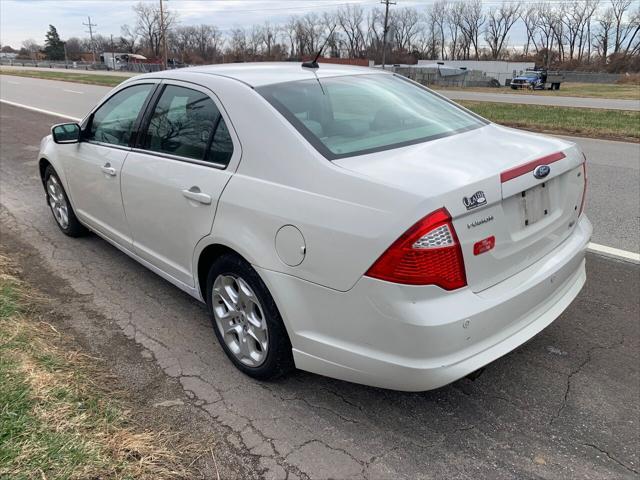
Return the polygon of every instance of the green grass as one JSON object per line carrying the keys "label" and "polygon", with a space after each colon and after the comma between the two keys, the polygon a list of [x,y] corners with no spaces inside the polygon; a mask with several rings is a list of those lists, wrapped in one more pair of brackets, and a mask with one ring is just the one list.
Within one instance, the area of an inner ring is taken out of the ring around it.
{"label": "green grass", "polygon": [[16,69],[0,68],[0,74],[52,80],[64,81],[68,82],[106,86],[113,87],[118,85],[124,81],[127,77],[119,76],[94,74],[86,73],[69,72],[47,71],[46,69],[36,70],[22,70]]}
{"label": "green grass", "polygon": [[543,106],[535,105],[465,101],[459,101],[460,104],[493,122],[508,126],[552,133],[622,140],[636,142],[640,142],[640,112],[615,110]]}
{"label": "green grass", "polygon": [[24,480],[39,479],[85,479],[89,478],[146,479],[191,478],[190,470],[180,464],[190,455],[179,450],[175,452],[167,447],[168,443],[164,435],[133,427],[127,412],[129,408],[117,394],[107,390],[101,378],[105,373],[77,352],[77,347],[66,342],[54,327],[39,320],[39,303],[45,301],[33,294],[29,287],[7,272],[7,259],[0,254],[0,479]]}
{"label": "green grass", "polygon": [[636,84],[601,84],[570,82],[563,82],[560,89],[556,91],[544,90],[539,90],[533,91],[524,89],[522,90],[516,90],[506,87],[495,88],[487,87],[472,87],[444,88],[436,86],[429,87],[439,90],[454,90],[504,94],[535,95],[580,97],[617,99],[636,100],[640,99],[640,85]]}

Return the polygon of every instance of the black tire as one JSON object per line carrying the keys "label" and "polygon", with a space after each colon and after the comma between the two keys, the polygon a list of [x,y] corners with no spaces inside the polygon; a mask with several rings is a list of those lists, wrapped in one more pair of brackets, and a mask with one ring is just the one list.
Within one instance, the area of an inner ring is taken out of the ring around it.
{"label": "black tire", "polygon": [[[291,344],[285,327],[274,300],[263,281],[249,263],[239,256],[233,253],[225,253],[216,259],[211,266],[207,278],[207,292],[206,299],[214,331],[219,342],[227,356],[238,369],[247,375],[260,380],[269,380],[277,378],[286,374],[294,369],[294,364]],[[216,323],[213,308],[213,286],[216,279],[219,275],[228,275],[230,274],[242,278],[251,288],[260,302],[267,325],[268,343],[267,355],[262,364],[255,367],[251,367],[244,364],[237,358],[227,345]]]}
{"label": "black tire", "polygon": [[50,201],[50,194],[47,188],[47,183],[50,177],[54,177],[60,187],[62,195],[63,195],[67,205],[68,213],[68,224],[65,228],[57,220],[54,213],[54,219],[62,232],[66,235],[72,237],[80,237],[85,235],[89,232],[87,228],[80,223],[76,216],[65,190],[59,177],[52,166],[48,165],[45,170],[44,181],[47,203],[52,211],[53,215],[53,208]]}

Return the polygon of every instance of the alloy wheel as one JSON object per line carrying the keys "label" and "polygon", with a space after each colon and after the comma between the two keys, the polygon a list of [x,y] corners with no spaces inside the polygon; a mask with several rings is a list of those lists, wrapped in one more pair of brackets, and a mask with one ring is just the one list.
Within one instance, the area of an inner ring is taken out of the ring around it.
{"label": "alloy wheel", "polygon": [[267,324],[260,301],[247,282],[238,276],[230,274],[221,275],[214,280],[212,297],[213,311],[216,325],[228,348],[241,363],[250,367],[258,367],[265,361],[269,346]]}
{"label": "alloy wheel", "polygon": [[50,175],[47,180],[47,190],[49,203],[55,219],[62,229],[67,229],[69,225],[69,210],[67,201],[60,184],[58,180],[54,175]]}

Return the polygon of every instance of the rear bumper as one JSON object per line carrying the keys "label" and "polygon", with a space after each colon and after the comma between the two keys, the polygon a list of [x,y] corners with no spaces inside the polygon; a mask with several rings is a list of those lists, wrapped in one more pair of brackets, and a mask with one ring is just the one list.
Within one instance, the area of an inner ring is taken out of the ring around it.
{"label": "rear bumper", "polygon": [[586,280],[584,255],[592,230],[590,222],[583,215],[572,235],[551,253],[523,271],[484,291],[475,294],[467,288],[452,292],[446,292],[436,287],[416,287],[399,285],[364,277],[348,292],[340,292],[279,273],[258,269],[276,300],[291,338],[296,366],[300,369],[349,381],[396,390],[419,391],[436,388],[452,382],[480,368],[511,351],[534,336],[557,318],[579,293]]}

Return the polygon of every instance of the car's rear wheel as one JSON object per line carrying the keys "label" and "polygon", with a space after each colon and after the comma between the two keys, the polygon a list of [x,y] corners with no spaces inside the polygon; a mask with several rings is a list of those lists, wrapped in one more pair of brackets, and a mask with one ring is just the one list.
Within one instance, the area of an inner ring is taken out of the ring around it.
{"label": "car's rear wheel", "polygon": [[226,354],[238,369],[255,378],[264,380],[278,377],[290,371],[294,366],[289,338],[275,303],[266,286],[248,262],[233,253],[227,253],[216,259],[210,268],[207,280],[207,300],[216,336]]}
{"label": "car's rear wheel", "polygon": [[73,237],[79,237],[89,232],[78,220],[73,209],[60,180],[57,174],[51,165],[46,167],[44,178],[47,200],[55,220],[59,228],[67,235]]}

